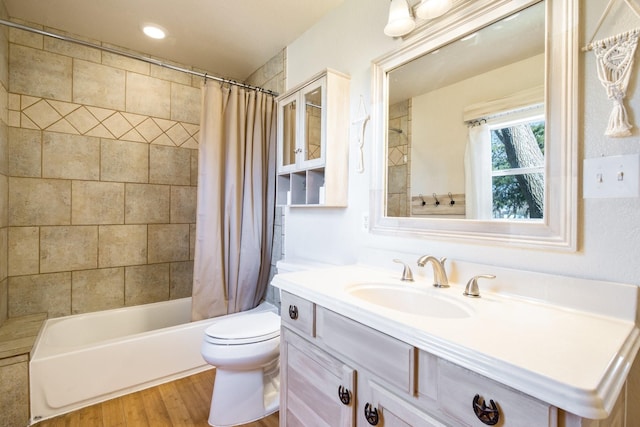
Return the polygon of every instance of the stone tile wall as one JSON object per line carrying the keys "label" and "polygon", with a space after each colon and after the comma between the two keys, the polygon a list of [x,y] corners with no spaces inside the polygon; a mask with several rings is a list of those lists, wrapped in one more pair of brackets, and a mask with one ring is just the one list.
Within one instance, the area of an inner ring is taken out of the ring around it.
{"label": "stone tile wall", "polygon": [[[393,105],[389,107],[388,155],[387,212],[387,216],[392,216],[405,217],[410,215],[410,168],[411,120],[411,100],[407,100]],[[401,130],[401,132],[392,131],[391,129]]]}
{"label": "stone tile wall", "polygon": [[[200,94],[201,79],[125,57],[11,28],[9,35],[8,144],[5,242],[7,279],[5,304],[8,317],[46,311],[52,317],[166,300],[191,295],[194,246]],[[248,83],[281,93],[284,89],[284,50],[248,78]],[[282,257],[283,239],[282,214],[278,211],[273,264]]]}
{"label": "stone tile wall", "polygon": [[[9,139],[7,106],[8,100],[8,80],[9,30],[5,27],[0,27],[0,327],[8,317],[8,245],[9,223],[8,196],[10,167],[9,166]],[[29,416],[28,375],[28,355],[24,354],[0,359],[0,424],[10,426],[23,426],[28,424]],[[0,18],[4,19],[8,18],[4,2],[0,0]]]}
{"label": "stone tile wall", "polygon": [[0,307],[10,317],[46,312],[53,317],[147,303],[189,296],[192,284],[197,180],[197,156],[201,79],[125,57],[11,28],[9,32],[9,88],[6,96],[8,131],[0,132],[1,149],[7,153],[8,161],[0,165],[0,201],[4,214],[0,216],[0,248],[4,248],[0,272],[2,281]]}
{"label": "stone tile wall", "polygon": [[[8,86],[8,30],[5,28],[0,28],[0,326],[7,319],[8,315],[8,227],[8,197],[9,175],[8,148],[8,119],[7,108]],[[7,14],[5,9],[4,2],[0,1],[0,17],[6,19]]]}

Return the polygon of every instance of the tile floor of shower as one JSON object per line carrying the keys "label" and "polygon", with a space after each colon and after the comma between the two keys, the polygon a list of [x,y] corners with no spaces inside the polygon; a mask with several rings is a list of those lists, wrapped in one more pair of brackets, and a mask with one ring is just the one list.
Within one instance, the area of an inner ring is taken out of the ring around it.
{"label": "tile floor of shower", "polygon": [[[183,427],[208,427],[208,417],[215,374],[215,370],[211,369],[201,373],[113,399],[97,404],[35,424],[36,427],[141,427],[145,426],[154,427],[164,426]],[[258,421],[244,425],[243,427],[278,427],[279,420],[278,412],[268,417]]]}

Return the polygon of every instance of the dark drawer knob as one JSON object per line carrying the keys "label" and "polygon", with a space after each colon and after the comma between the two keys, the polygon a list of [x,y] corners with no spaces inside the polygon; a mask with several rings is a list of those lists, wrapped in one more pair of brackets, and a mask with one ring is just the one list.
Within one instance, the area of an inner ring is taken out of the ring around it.
{"label": "dark drawer knob", "polygon": [[364,410],[364,414],[367,421],[370,425],[377,425],[379,421],[379,417],[377,408],[374,408],[370,403],[366,403]]}
{"label": "dark drawer knob", "polygon": [[493,400],[490,400],[490,406],[487,406],[483,398],[481,403],[480,395],[476,394],[473,400],[473,409],[475,414],[480,421],[487,425],[495,425],[498,423],[500,416],[499,410],[496,404]]}
{"label": "dark drawer knob", "polygon": [[289,308],[289,316],[292,320],[296,320],[298,317],[298,308],[294,305],[290,305]]}
{"label": "dark drawer knob", "polygon": [[351,401],[351,395],[350,391],[346,388],[342,386],[338,386],[338,392],[340,400],[344,405],[349,405]]}

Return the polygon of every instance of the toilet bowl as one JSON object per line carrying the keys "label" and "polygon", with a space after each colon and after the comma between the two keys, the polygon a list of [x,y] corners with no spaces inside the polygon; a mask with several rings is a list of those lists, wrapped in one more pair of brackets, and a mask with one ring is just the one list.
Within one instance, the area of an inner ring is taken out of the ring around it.
{"label": "toilet bowl", "polygon": [[249,311],[222,317],[206,329],[201,351],[203,358],[216,368],[212,399],[208,422],[212,426],[218,427],[231,426],[252,422],[271,414],[279,409],[279,364],[280,318],[275,307],[267,303],[263,303],[255,309]]}

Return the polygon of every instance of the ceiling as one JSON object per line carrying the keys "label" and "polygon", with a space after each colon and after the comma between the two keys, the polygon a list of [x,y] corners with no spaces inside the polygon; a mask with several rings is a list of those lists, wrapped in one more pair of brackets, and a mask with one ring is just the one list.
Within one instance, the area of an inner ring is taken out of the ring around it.
{"label": "ceiling", "polygon": [[[142,54],[188,66],[225,78],[242,81],[317,22],[327,13],[341,4],[344,0],[57,0],[4,0],[10,19],[20,19],[27,23],[43,25],[47,31],[59,30],[79,36],[133,50]],[[152,40],[143,35],[141,28],[145,23],[154,23],[167,30],[168,36],[163,40]]]}

